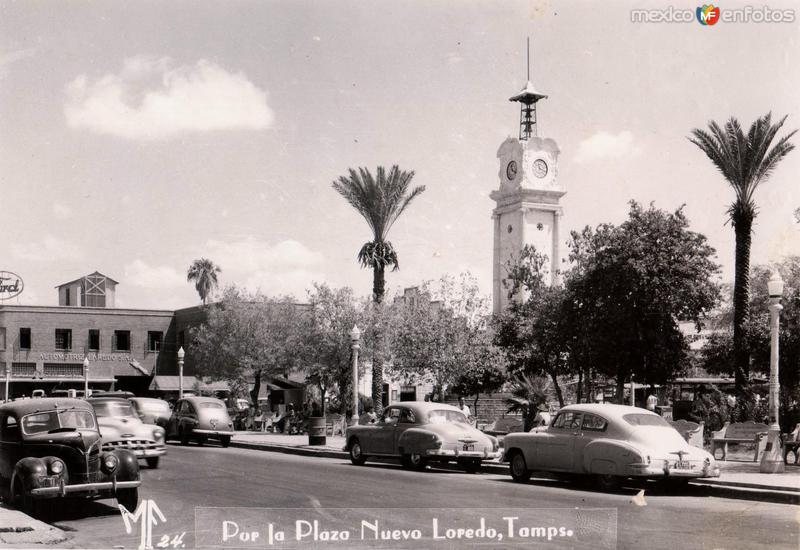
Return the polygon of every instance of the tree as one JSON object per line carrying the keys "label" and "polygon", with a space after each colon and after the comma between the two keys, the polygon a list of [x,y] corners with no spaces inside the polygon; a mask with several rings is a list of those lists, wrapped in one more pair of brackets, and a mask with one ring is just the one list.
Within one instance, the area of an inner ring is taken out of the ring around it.
{"label": "tree", "polygon": [[538,407],[547,403],[547,395],[549,387],[549,382],[547,378],[527,375],[523,373],[517,373],[511,381],[510,395],[504,399],[508,408],[506,412],[516,412],[521,414],[523,418],[523,430],[526,432],[530,431],[533,426]]}
{"label": "tree", "polygon": [[688,221],[681,208],[671,214],[655,208],[644,209],[632,201],[628,220],[619,226],[607,224],[571,233],[570,256],[572,267],[566,275],[567,313],[563,317],[568,323],[569,340],[581,339],[580,353],[593,361],[592,367],[597,372],[616,381],[618,397],[622,397],[623,384],[635,376],[637,382],[648,384],[664,384],[680,373],[687,360],[688,345],[678,326],[679,321],[693,321],[699,328],[701,319],[717,304],[720,290],[711,278],[720,270],[713,260],[714,249],[708,245],[704,236],[688,230]]}
{"label": "tree", "polygon": [[221,272],[221,268],[208,259],[204,258],[200,258],[192,262],[187,272],[187,282],[195,282],[195,287],[202,301],[203,305],[206,305],[208,296],[217,288],[218,284],[217,274]]}
{"label": "tree", "polygon": [[795,130],[781,138],[770,148],[772,143],[785,121],[786,117],[772,125],[771,112],[754,121],[746,136],[738,120],[732,117],[723,127],[713,121],[708,123],[709,130],[693,129],[689,140],[700,148],[709,158],[734,190],[735,198],[727,212],[735,233],[735,268],[733,342],[734,347],[736,388],[738,393],[746,385],[749,372],[750,355],[746,337],[746,327],[748,319],[750,284],[749,276],[752,227],[757,211],[754,194],[758,186],[769,178],[777,165],[795,146],[788,141],[795,134]]}
{"label": "tree", "polygon": [[325,395],[332,390],[336,390],[346,415],[352,408],[352,344],[350,338],[350,332],[357,323],[362,329],[366,328],[363,306],[357,303],[350,288],[332,288],[325,284],[315,284],[313,290],[308,293],[309,306],[300,323],[298,357],[300,363],[307,373],[308,380],[319,388],[321,397],[323,415],[325,411]]}
{"label": "tree", "polygon": [[[390,266],[394,270],[399,269],[398,255],[391,242],[387,240],[388,233],[394,223],[413,200],[425,190],[424,186],[409,188],[414,175],[413,171],[403,171],[395,164],[387,173],[384,167],[378,166],[375,177],[367,168],[349,169],[348,177],[342,176],[332,184],[333,188],[349,202],[363,217],[372,231],[373,238],[362,246],[357,257],[362,267],[373,269],[373,299],[379,316],[385,291],[385,269]],[[383,325],[380,320],[374,325],[375,339],[372,376],[372,396],[377,412],[382,410],[383,373],[384,359]]]}
{"label": "tree", "polygon": [[487,330],[481,329],[475,335],[467,350],[467,360],[463,362],[459,371],[449,388],[449,392],[464,396],[474,396],[472,413],[474,417],[478,418],[478,403],[481,393],[492,393],[501,389],[506,380],[505,366],[506,362],[504,353],[491,340],[491,336]]}
{"label": "tree", "polygon": [[253,379],[254,385],[250,393],[252,403],[257,403],[263,377],[283,375],[295,368],[299,343],[298,329],[302,313],[299,307],[291,297],[270,298],[259,294],[253,295],[235,287],[226,288],[220,302],[210,307],[206,321],[192,334],[192,342],[188,351],[199,375],[218,380],[225,380],[233,384],[249,384],[249,380]]}

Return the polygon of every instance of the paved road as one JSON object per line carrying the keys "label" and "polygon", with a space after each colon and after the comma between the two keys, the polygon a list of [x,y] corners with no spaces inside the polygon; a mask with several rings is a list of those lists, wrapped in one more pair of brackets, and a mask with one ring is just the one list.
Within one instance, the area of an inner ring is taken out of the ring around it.
{"label": "paved road", "polygon": [[[313,458],[229,448],[191,446],[187,448],[172,445],[158,470],[142,469],[144,482],[139,496],[155,501],[167,521],[153,527],[153,544],[157,546],[164,535],[174,536],[186,531],[182,541],[188,549],[195,546],[195,507],[303,508],[310,513],[319,508],[378,508],[384,526],[392,517],[405,527],[424,526],[430,531],[430,517],[423,513],[394,510],[400,508],[457,508],[465,510],[442,513],[450,519],[475,524],[478,518],[486,515],[503,532],[501,514],[471,509],[515,508],[522,511],[536,509],[538,517],[553,521],[564,517],[569,524],[579,511],[597,519],[589,509],[599,509],[602,522],[616,515],[616,523],[603,523],[607,544],[609,528],[618,548],[654,549],[735,548],[749,549],[763,546],[798,549],[800,516],[795,506],[706,496],[705,489],[692,486],[677,493],[645,488],[645,506],[636,504],[637,488],[606,495],[586,487],[535,479],[524,485],[512,483],[509,477],[484,474],[473,475],[443,470],[420,472],[407,471],[395,465],[371,463],[359,468],[344,460]],[[138,527],[129,536],[113,501],[102,501],[58,511],[50,522],[74,533],[66,548],[137,548],[140,538]],[[564,543],[541,546],[550,548],[595,547],[599,544]],[[427,548],[428,543],[411,541],[404,546],[384,547]],[[227,519],[245,518],[248,513],[224,511]],[[339,511],[322,515],[343,526]],[[461,540],[437,548],[465,548],[467,541]],[[498,548],[504,545],[489,541],[477,548]],[[348,548],[325,542],[319,548]],[[198,528],[209,527],[211,523],[201,520]],[[298,548],[312,548],[309,543]]]}

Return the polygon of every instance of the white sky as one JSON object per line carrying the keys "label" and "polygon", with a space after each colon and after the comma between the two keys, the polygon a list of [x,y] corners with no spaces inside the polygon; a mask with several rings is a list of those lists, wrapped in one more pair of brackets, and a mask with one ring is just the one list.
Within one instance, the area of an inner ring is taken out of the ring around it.
{"label": "white sky", "polygon": [[[392,290],[469,269],[488,293],[491,287],[492,232],[490,191],[498,186],[496,150],[505,138],[518,132],[518,106],[506,100],[524,85],[526,35],[534,44],[533,82],[551,97],[539,104],[540,134],[556,139],[562,149],[560,177],[569,190],[563,201],[567,229],[625,220],[630,198],[671,210],[684,203],[693,229],[708,235],[728,278],[732,276],[734,240],[724,214],[733,194],[705,156],[685,138],[692,128],[735,115],[747,126],[760,113],[789,114],[788,128],[800,127],[797,91],[800,87],[799,24],[631,24],[630,11],[646,2],[299,2],[9,2],[0,2],[0,102],[1,268],[21,275],[27,286],[18,303],[55,304],[55,285],[98,270],[119,281],[117,306],[172,309],[200,302],[184,273],[192,260],[204,255],[222,266],[221,282],[303,297],[312,280],[353,286],[359,294],[371,292],[371,273],[356,266],[355,254],[370,237],[366,223],[331,189],[331,182],[350,167],[398,164],[416,172],[414,183],[428,187],[389,233],[400,255],[401,270],[386,277]],[[756,195],[760,210],[754,237],[753,262],[763,262],[800,249],[800,231],[791,214],[800,204],[800,151],[794,151]],[[800,8],[788,2],[769,2],[770,8]],[[746,5],[725,1],[723,10]]]}

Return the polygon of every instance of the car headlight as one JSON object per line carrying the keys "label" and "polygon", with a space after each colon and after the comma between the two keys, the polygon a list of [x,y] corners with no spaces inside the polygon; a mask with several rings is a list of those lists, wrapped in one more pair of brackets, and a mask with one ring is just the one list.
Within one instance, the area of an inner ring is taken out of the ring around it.
{"label": "car headlight", "polygon": [[107,474],[113,473],[117,469],[119,462],[118,457],[114,454],[107,454],[103,457],[102,464],[102,470]]}
{"label": "car headlight", "polygon": [[165,433],[163,429],[155,429],[157,430],[153,430],[153,436],[156,442],[163,442]]}
{"label": "car headlight", "polygon": [[49,469],[50,473],[56,475],[61,474],[64,470],[64,463],[60,460],[53,460],[49,465]]}

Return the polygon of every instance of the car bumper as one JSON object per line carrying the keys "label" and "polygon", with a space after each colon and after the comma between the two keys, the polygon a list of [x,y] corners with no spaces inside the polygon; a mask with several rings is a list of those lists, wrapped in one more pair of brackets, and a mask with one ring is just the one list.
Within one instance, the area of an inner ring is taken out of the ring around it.
{"label": "car bumper", "polygon": [[462,451],[457,449],[453,450],[449,449],[430,449],[425,453],[430,457],[455,458],[479,458],[483,460],[491,460],[500,457],[501,453],[500,451]]}
{"label": "car bumper", "polygon": [[166,454],[166,445],[162,444],[152,444],[144,446],[140,445],[129,445],[124,442],[115,442],[110,444],[106,444],[102,446],[103,451],[127,450],[132,453],[138,458],[142,458],[157,457]]}
{"label": "car bumper", "polygon": [[720,469],[715,465],[704,465],[689,469],[682,469],[671,467],[667,464],[660,466],[653,464],[635,464],[630,466],[629,476],[634,477],[663,478],[707,478],[720,476]]}
{"label": "car bumper", "polygon": [[81,493],[86,494],[96,494],[106,492],[116,493],[119,489],[127,489],[139,487],[141,483],[140,479],[135,481],[116,481],[69,485],[61,484],[57,486],[31,489],[30,494],[35,498],[43,498],[65,496],[69,494]]}
{"label": "car bumper", "polygon": [[191,433],[195,434],[213,436],[233,436],[235,432],[231,431],[217,430],[197,429],[193,429]]}

